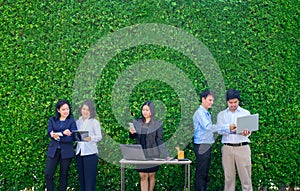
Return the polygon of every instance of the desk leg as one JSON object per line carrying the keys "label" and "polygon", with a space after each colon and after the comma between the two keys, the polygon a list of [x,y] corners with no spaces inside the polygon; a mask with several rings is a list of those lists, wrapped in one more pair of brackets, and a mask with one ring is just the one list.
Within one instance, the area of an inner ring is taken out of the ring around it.
{"label": "desk leg", "polygon": [[188,166],[188,191],[190,191],[190,164],[188,164],[187,168]]}
{"label": "desk leg", "polygon": [[185,175],[184,182],[184,191],[186,191],[187,185],[187,164],[185,164],[184,167],[184,177]]}
{"label": "desk leg", "polygon": [[121,191],[125,191],[125,164],[121,164]]}
{"label": "desk leg", "polygon": [[184,175],[185,173],[184,187],[184,191],[186,191],[187,188],[188,190],[189,191],[190,191],[190,164],[186,164],[184,165],[185,167],[185,171]]}

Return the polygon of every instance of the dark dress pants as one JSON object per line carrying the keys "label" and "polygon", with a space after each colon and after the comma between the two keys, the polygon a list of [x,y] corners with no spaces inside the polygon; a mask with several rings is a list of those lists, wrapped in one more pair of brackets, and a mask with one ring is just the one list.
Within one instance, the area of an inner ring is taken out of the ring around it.
{"label": "dark dress pants", "polygon": [[81,191],[95,191],[96,189],[96,184],[97,170],[98,158],[97,154],[91,154],[93,155],[82,156],[76,155],[78,172],[79,176],[80,188]]}
{"label": "dark dress pants", "polygon": [[54,157],[55,158],[47,157],[46,162],[45,177],[46,181],[46,185],[47,191],[55,191],[54,176],[56,169],[57,165],[60,161],[60,170],[59,187],[59,191],[66,191],[67,187],[68,177],[68,173],[72,159],[73,158],[62,159],[61,156],[61,151],[62,150],[58,149],[57,150]]}
{"label": "dark dress pants", "polygon": [[196,158],[196,169],[194,183],[194,191],[206,191],[207,189],[208,178],[208,174],[210,166],[211,158],[211,144],[194,144],[194,151]]}

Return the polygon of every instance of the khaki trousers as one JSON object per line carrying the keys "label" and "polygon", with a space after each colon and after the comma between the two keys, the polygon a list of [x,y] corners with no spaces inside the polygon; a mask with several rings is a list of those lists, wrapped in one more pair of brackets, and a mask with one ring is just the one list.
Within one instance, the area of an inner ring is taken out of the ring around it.
{"label": "khaki trousers", "polygon": [[251,170],[251,151],[249,145],[239,146],[233,146],[223,145],[222,148],[222,163],[224,172],[225,180],[224,191],[235,191],[236,181],[236,167],[237,169],[242,188],[243,191],[252,191]]}

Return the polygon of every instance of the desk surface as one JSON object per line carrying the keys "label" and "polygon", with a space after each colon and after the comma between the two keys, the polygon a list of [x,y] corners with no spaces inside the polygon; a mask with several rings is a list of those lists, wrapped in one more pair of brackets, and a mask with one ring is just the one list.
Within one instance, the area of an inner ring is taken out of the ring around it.
{"label": "desk surface", "polygon": [[[121,191],[125,191],[125,168],[126,164],[154,164],[158,165],[162,164],[175,165],[184,165],[185,167],[185,174],[184,189],[190,191],[190,165],[192,161],[188,159],[184,160],[176,160],[178,159],[170,160],[147,160],[143,161],[133,160],[128,160],[122,159],[118,162],[121,164]],[[186,189],[186,179],[187,181],[187,185],[188,187]]]}
{"label": "desk surface", "polygon": [[172,164],[176,165],[181,164],[189,164],[193,161],[186,159],[188,160],[176,160],[178,159],[170,160],[147,160],[143,161],[135,160],[130,160],[122,159],[118,162],[121,164]]}

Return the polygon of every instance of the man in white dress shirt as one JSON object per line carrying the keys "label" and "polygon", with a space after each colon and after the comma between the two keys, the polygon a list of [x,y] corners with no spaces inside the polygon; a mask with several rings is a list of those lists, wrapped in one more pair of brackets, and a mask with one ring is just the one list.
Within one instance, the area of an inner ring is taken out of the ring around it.
{"label": "man in white dress shirt", "polygon": [[[223,142],[222,151],[222,164],[225,176],[225,180],[224,191],[235,191],[236,181],[236,167],[237,169],[242,188],[243,191],[252,191],[251,170],[251,152],[249,144],[250,142],[249,138],[250,134],[249,130],[245,129],[242,134],[230,133],[219,132],[222,136],[222,144]],[[240,100],[240,95],[238,90],[231,89],[226,92],[226,100],[229,107],[218,114],[217,121],[217,125],[228,124],[236,124],[236,118],[239,116],[251,115],[249,111],[240,107],[239,104]]]}

